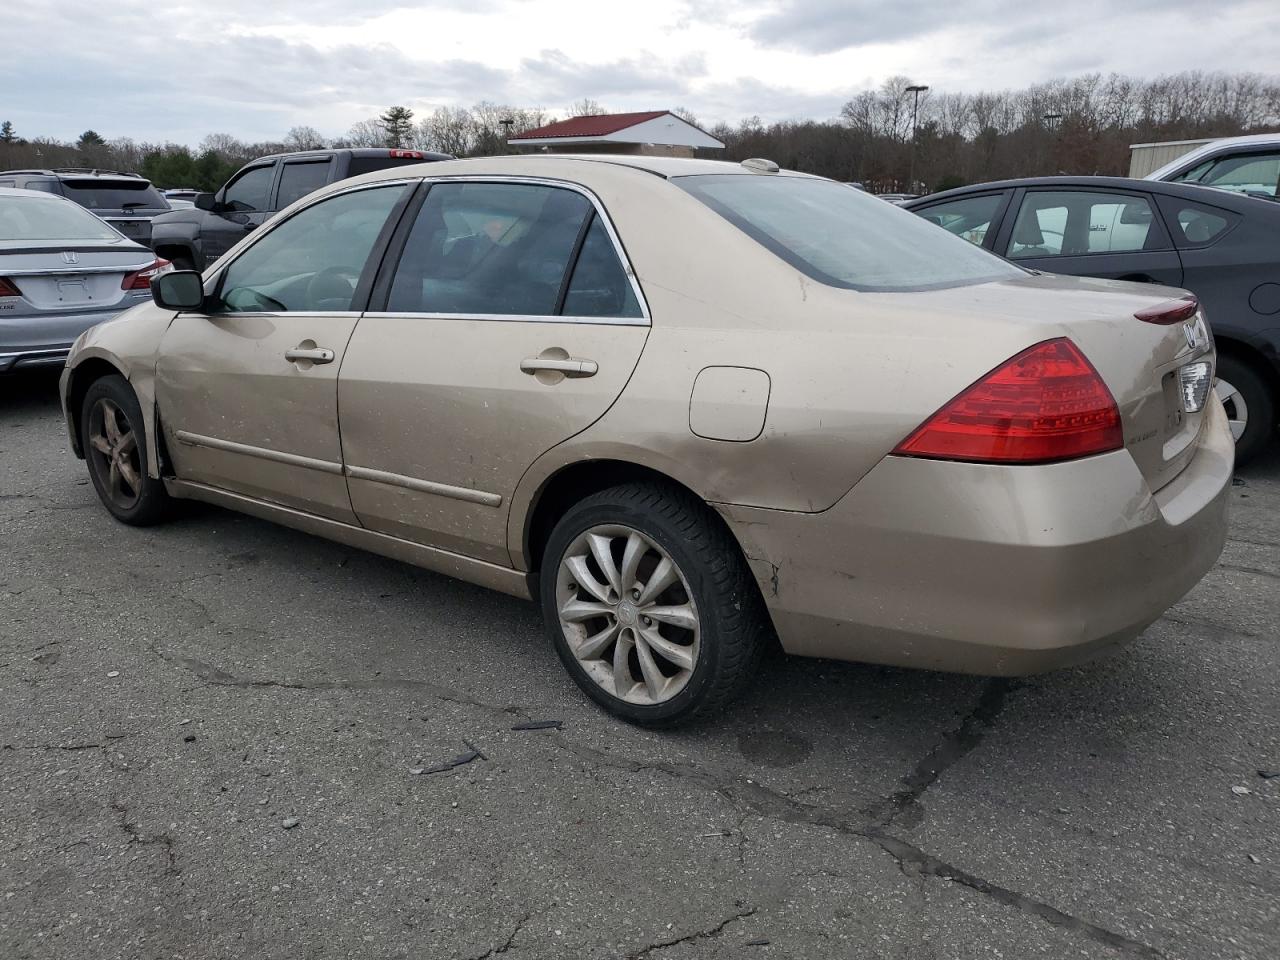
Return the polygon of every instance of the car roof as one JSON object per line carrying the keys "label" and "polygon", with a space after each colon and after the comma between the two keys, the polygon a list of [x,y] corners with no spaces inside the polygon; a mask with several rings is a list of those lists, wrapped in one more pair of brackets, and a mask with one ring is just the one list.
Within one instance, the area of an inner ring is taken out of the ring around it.
{"label": "car roof", "polygon": [[354,157],[388,157],[391,152],[397,150],[421,154],[424,162],[454,159],[451,155],[437,152],[418,150],[414,148],[387,148],[320,148],[312,150],[282,152],[260,156],[246,162],[246,166],[267,161],[273,161],[281,159],[325,159],[340,154],[348,154]]}
{"label": "car roof", "polygon": [[949,199],[1022,187],[1041,187],[1115,189],[1152,193],[1186,199],[1243,213],[1250,213],[1262,209],[1273,209],[1280,215],[1280,203],[1217,188],[1194,184],[1115,177],[1091,176],[1058,176],[1025,178],[987,182],[927,195],[903,204],[905,209],[916,209]]}
{"label": "car roof", "polygon": [[[1169,174],[1188,166],[1194,166],[1197,162],[1235,148],[1246,147],[1280,145],[1280,132],[1265,134],[1257,134],[1217,139],[1202,144],[1176,157],[1147,174],[1143,179],[1158,180]],[[1175,141],[1174,146],[1178,143],[1187,141]]]}

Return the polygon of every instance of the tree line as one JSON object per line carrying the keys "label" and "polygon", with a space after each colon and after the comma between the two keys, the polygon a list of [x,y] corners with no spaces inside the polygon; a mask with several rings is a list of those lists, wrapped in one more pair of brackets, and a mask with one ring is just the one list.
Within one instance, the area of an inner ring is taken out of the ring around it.
{"label": "tree line", "polygon": [[[847,100],[836,119],[765,122],[756,117],[707,129],[726,144],[723,159],[770,158],[784,167],[860,183],[877,192],[900,190],[923,192],[989,180],[1056,173],[1126,175],[1131,143],[1230,136],[1280,127],[1280,77],[1255,74],[1192,71],[1150,79],[1094,73],[1037,84],[1018,90],[966,94],[933,91],[905,76],[896,76]],[[558,119],[547,110],[482,101],[471,107],[441,107],[420,118],[406,106],[392,106],[380,115],[357,122],[341,137],[328,138],[311,126],[294,126],[277,142],[245,142],[225,133],[209,134],[196,146],[137,142],[127,136],[108,139],[89,129],[74,144],[43,137],[24,139],[9,121],[0,122],[0,168],[80,166],[139,172],[158,185],[216,189],[244,162],[264,154],[324,147],[385,147],[429,150],[465,157],[510,153],[508,137]],[[595,100],[575,103],[568,116],[606,112]],[[696,125],[698,117],[681,107],[673,111]]]}

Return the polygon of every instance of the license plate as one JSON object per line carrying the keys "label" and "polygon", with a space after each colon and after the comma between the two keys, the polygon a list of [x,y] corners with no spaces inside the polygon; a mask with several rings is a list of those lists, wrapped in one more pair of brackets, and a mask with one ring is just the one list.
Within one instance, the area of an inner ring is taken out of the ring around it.
{"label": "license plate", "polygon": [[145,232],[146,224],[141,222],[120,221],[116,221],[114,226],[127,236],[142,236]]}
{"label": "license plate", "polygon": [[59,279],[57,283],[59,300],[63,302],[76,303],[84,302],[90,299],[85,279],[81,277]]}

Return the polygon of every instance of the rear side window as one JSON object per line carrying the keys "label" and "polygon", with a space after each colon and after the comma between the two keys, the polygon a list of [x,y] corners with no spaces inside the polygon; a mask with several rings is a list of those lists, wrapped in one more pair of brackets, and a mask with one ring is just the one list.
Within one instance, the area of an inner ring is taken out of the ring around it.
{"label": "rear side window", "polygon": [[935,227],[911,213],[875,197],[833,181],[807,177],[733,174],[677,177],[672,181],[786,262],[813,279],[835,287],[868,291],[909,291],[948,287],[1022,276],[1022,271],[988,252]]}
{"label": "rear side window", "polygon": [[1143,194],[1098,193],[1083,191],[1029,191],[1023,199],[1008,246],[1007,254],[1012,260],[1057,256],[1076,256],[1167,249],[1168,243],[1157,221],[1150,202]]}
{"label": "rear side window", "polygon": [[268,208],[268,197],[274,175],[274,165],[267,165],[250,169],[231,182],[226,188],[223,201],[233,212],[254,212],[263,211]]}
{"label": "rear side window", "polygon": [[456,314],[554,316],[564,281],[580,233],[593,207],[587,199],[574,191],[537,185],[501,183],[436,183],[430,189],[408,237],[392,283],[387,306],[388,311]]}
{"label": "rear side window", "polygon": [[976,245],[982,245],[992,221],[1004,198],[1002,193],[963,198],[932,205],[926,208],[912,210],[919,216]]}
{"label": "rear side window", "polygon": [[1182,247],[1197,247],[1211,244],[1221,237],[1239,219],[1234,213],[1194,202],[1163,196],[1158,201],[1173,233],[1175,245]]}
{"label": "rear side window", "polygon": [[382,157],[373,156],[351,157],[346,177],[354,177],[362,174],[393,167],[418,164],[429,162],[427,158],[421,156],[395,157],[389,155]]}
{"label": "rear side window", "polygon": [[621,263],[603,222],[594,215],[573,270],[562,311],[566,316],[640,318],[642,312],[629,278]]}
{"label": "rear side window", "polygon": [[168,209],[168,205],[159,192],[147,181],[83,179],[64,179],[62,182],[66,196],[89,210],[105,210],[145,208]]}
{"label": "rear side window", "polygon": [[325,185],[329,180],[330,161],[321,161],[284,163],[278,189],[277,209],[282,209]]}

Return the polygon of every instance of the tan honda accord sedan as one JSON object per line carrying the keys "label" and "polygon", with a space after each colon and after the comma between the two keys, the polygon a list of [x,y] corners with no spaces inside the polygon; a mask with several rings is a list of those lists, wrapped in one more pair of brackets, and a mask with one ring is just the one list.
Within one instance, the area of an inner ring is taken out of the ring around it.
{"label": "tan honda accord sedan", "polygon": [[202,276],[173,271],[153,283],[153,301],[91,330],[75,344],[61,386],[71,439],[107,509],[125,524],[155,523],[178,498],[208,501],[542,603],[549,635],[572,678],[602,706],[636,723],[668,724],[721,707],[747,679],[774,636],[790,653],[984,674],[1020,674],[1077,662],[1137,635],[1204,575],[1222,549],[1233,447],[1222,408],[1211,392],[1215,351],[1198,305],[1179,290],[1029,273],[870,195],[756,160],[741,164],[656,158],[535,156],[441,162],[349,179],[303,199],[241,241]]}

